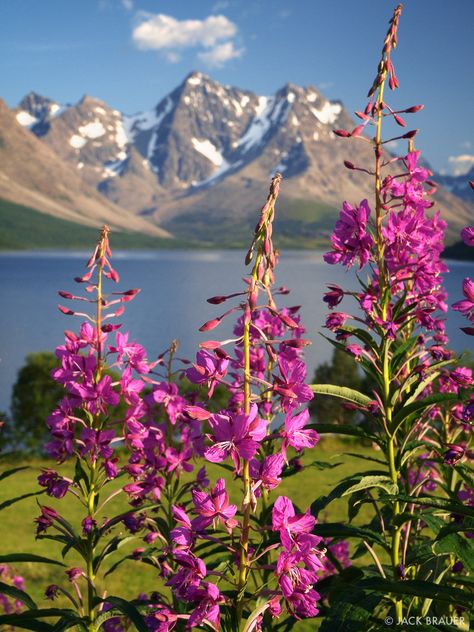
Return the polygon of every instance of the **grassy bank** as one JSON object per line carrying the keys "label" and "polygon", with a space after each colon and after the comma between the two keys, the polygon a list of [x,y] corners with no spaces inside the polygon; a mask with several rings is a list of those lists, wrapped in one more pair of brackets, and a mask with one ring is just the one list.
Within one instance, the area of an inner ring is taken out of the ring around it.
{"label": "grassy bank", "polygon": [[[346,453],[357,453],[363,458],[374,456],[373,448],[344,442],[331,438],[324,438],[316,448],[306,454],[304,458],[305,468],[295,476],[285,479],[273,495],[288,495],[301,511],[305,511],[314,499],[329,492],[339,480],[363,467],[361,460]],[[68,495],[61,502],[43,495],[26,499],[2,511],[0,525],[0,553],[29,552],[61,560],[60,545],[47,540],[35,540],[34,518],[39,514],[37,502],[56,508],[76,526],[84,515],[78,502]],[[117,572],[107,578],[108,593],[130,598],[136,597],[140,592],[150,592],[161,584],[154,568],[131,561],[126,561]],[[39,604],[45,606],[49,603],[44,598],[45,587],[52,583],[68,584],[64,569],[58,566],[23,563],[13,565],[15,571],[25,577],[27,590]],[[0,484],[0,503],[12,497],[38,490],[36,478],[42,467],[56,467],[48,461],[38,459],[25,463],[29,467]],[[206,464],[211,481],[222,476],[227,479],[231,494],[231,502],[239,503],[240,492],[231,478],[231,474],[215,465]],[[330,503],[324,517],[324,522],[347,521],[347,504],[344,499]],[[126,497],[120,493],[108,506],[103,516],[111,517],[127,509]],[[111,557],[109,565],[143,543],[139,537]],[[79,565],[79,560],[73,552],[68,553],[64,561],[67,568]],[[300,623],[295,629],[308,631],[315,629],[315,622]],[[71,463],[59,467],[64,475],[72,475]],[[367,517],[367,507],[358,517],[356,523],[363,522]],[[311,465],[316,461],[329,463],[334,466],[322,469],[320,464]],[[115,486],[119,487],[121,481],[115,481]],[[103,580],[100,576],[98,580],[99,587]]]}

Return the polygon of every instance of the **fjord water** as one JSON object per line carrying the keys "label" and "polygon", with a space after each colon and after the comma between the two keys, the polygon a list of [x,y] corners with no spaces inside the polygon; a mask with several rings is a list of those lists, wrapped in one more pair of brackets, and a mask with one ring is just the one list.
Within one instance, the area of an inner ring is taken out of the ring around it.
{"label": "fjord water", "polygon": [[[209,305],[205,300],[210,296],[240,291],[243,286],[241,278],[245,273],[242,253],[238,251],[130,251],[114,253],[114,263],[121,276],[118,291],[138,287],[142,290],[133,302],[127,304],[125,315],[118,320],[123,323],[122,331],[130,331],[132,339],[145,346],[149,358],[154,359],[177,337],[180,342],[179,357],[193,360],[199,342],[208,339],[223,339],[231,334],[233,323],[232,315],[215,331],[203,335],[197,331],[202,323],[226,311],[228,303],[218,306]],[[0,254],[0,283],[2,302],[0,313],[0,410],[9,409],[12,386],[27,354],[31,352],[54,349],[63,342],[63,329],[77,330],[81,319],[62,315],[57,308],[58,302],[71,306],[57,295],[58,289],[76,293],[83,288],[74,283],[73,277],[84,273],[88,252],[26,252]],[[333,347],[317,332],[322,332],[327,309],[322,297],[328,283],[336,283],[344,287],[357,288],[354,274],[340,267],[325,265],[320,252],[287,251],[282,253],[276,275],[276,284],[291,288],[290,296],[276,297],[279,305],[302,305],[302,320],[313,343],[307,350],[308,378],[312,378],[315,367],[330,358]],[[474,263],[449,262],[450,272],[445,279],[450,304],[460,299],[462,278],[474,275]],[[466,323],[459,314],[450,310],[447,316],[447,328],[452,347],[457,351],[472,347],[472,340],[458,329]],[[351,311],[351,301],[347,299],[341,307],[343,311]],[[85,304],[76,304],[79,310]]]}

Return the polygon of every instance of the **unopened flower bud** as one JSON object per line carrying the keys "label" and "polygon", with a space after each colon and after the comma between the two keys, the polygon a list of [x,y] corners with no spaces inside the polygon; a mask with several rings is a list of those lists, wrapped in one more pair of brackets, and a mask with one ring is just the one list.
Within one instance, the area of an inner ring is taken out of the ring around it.
{"label": "unopened flower bud", "polygon": [[350,136],[355,137],[353,138],[360,136],[363,131],[366,125],[362,124],[353,129]]}
{"label": "unopened flower bud", "polygon": [[406,123],[402,118],[395,114],[393,116],[397,124],[402,127],[406,127]]}
{"label": "unopened flower bud", "polygon": [[410,139],[414,137],[415,137],[419,130],[417,129],[413,130],[412,130],[403,135],[402,138],[406,139]]}
{"label": "unopened flower bud", "polygon": [[336,129],[338,130],[333,130],[333,132],[336,136],[343,137],[350,137],[351,135],[348,131],[341,129]]}
{"label": "unopened flower bud", "polygon": [[415,113],[424,108],[424,105],[419,104],[421,105],[416,105],[408,108],[403,111],[406,113]]}
{"label": "unopened flower bud", "polygon": [[203,332],[211,330],[218,326],[220,323],[221,318],[216,318],[208,321],[202,325],[199,329],[200,332]]}

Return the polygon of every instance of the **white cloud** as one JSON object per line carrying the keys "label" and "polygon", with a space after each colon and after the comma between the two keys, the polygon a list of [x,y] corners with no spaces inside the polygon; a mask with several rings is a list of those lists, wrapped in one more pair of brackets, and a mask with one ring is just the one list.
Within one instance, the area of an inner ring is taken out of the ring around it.
{"label": "white cloud", "polygon": [[171,63],[177,63],[181,58],[181,51],[188,49],[194,49],[198,51],[197,58],[208,66],[220,67],[231,59],[240,57],[243,53],[243,49],[237,49],[234,40],[238,30],[236,25],[224,15],[211,15],[202,20],[196,19],[179,20],[170,15],[142,12],[138,13],[138,22],[132,33],[132,39],[139,50],[156,50],[162,53],[165,59]]}
{"label": "white cloud", "polygon": [[212,47],[219,41],[233,37],[237,33],[237,28],[229,19],[222,15],[210,16],[203,20],[179,20],[164,14],[152,15],[144,14],[141,22],[134,30],[132,36],[134,41],[139,48],[160,50],[201,46],[208,48]]}
{"label": "white cloud", "polygon": [[461,176],[467,174],[471,168],[474,164],[474,155],[466,154],[455,156],[451,156],[447,159],[450,165],[452,175],[457,176]]}
{"label": "white cloud", "polygon": [[243,49],[236,49],[233,42],[229,41],[217,45],[211,49],[198,53],[198,59],[210,67],[221,67],[228,61],[232,59],[241,57],[243,53]]}

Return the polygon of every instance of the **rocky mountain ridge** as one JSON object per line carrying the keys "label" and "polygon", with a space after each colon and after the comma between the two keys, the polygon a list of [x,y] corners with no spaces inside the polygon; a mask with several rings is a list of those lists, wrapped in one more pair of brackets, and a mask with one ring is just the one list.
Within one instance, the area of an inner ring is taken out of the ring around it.
{"label": "rocky mountain ridge", "polygon": [[[258,208],[266,193],[269,178],[276,170],[283,173],[281,218],[288,233],[325,237],[335,218],[335,212],[344,198],[356,203],[371,194],[371,181],[363,173],[345,170],[343,161],[348,160],[358,164],[370,164],[373,152],[367,143],[346,142],[333,136],[333,127],[351,128],[355,123],[341,102],[328,100],[313,86],[301,87],[288,83],[271,96],[260,96],[248,91],[223,85],[200,73],[193,72],[154,108],[131,116],[123,114],[96,98],[85,96],[75,105],[62,106],[50,99],[31,94],[24,98],[15,111],[16,120],[35,135],[80,176],[83,182],[113,203],[180,236],[220,240],[230,232],[245,231],[248,223],[253,223]],[[444,214],[451,224],[452,237],[471,214],[472,206],[442,189],[437,197],[445,208]]]}

